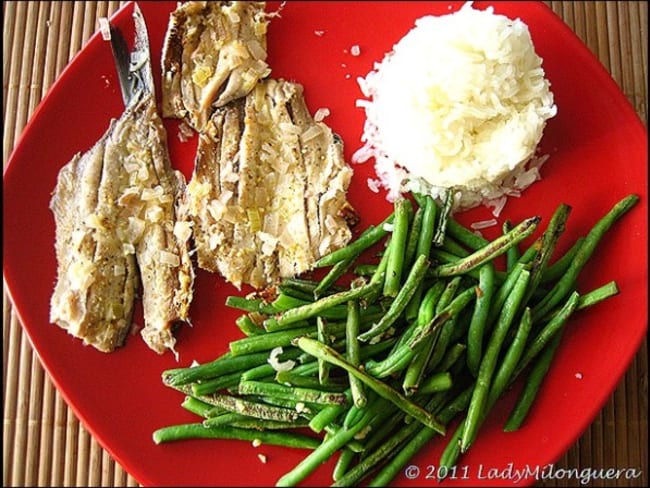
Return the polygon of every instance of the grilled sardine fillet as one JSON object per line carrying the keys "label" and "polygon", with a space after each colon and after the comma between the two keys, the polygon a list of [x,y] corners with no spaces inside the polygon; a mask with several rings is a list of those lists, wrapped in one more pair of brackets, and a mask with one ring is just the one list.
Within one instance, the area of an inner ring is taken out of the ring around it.
{"label": "grilled sardine fillet", "polygon": [[90,151],[82,155],[77,155],[60,171],[51,201],[51,208],[55,217],[58,276],[51,302],[51,320],[101,351],[109,352],[122,345],[131,326],[135,295],[141,283],[145,325],[141,333],[149,347],[160,353],[175,346],[172,327],[176,321],[188,321],[193,291],[194,272],[189,254],[191,223],[188,219],[184,176],[172,169],[166,146],[166,132],[156,107],[149,58],[149,47],[144,20],[136,5],[134,12],[136,39],[134,52],[130,55],[116,39],[118,32],[112,32],[120,82],[127,107],[120,118],[111,122],[108,130]]}
{"label": "grilled sardine fillet", "polygon": [[101,351],[109,352],[122,345],[130,328],[139,274],[142,288],[145,325],[141,333],[148,346],[160,353],[174,345],[171,327],[177,321],[187,321],[192,297],[193,273],[188,244],[191,233],[190,223],[183,216],[184,177],[171,169],[166,149],[164,128],[157,114],[154,101],[148,97],[124,113],[89,152],[76,156],[60,172],[51,202],[56,224],[56,251],[58,263],[58,279],[51,302],[51,320]]}
{"label": "grilled sardine fillet", "polygon": [[191,1],[179,6],[171,15],[162,51],[162,116],[185,119],[196,131],[202,131],[215,107],[221,107],[233,100],[247,95],[261,78],[268,76],[270,69],[266,62],[266,36],[268,17],[264,12],[265,2],[221,1]]}
{"label": "grilled sardine fillet", "polygon": [[314,121],[305,104],[301,85],[282,80],[268,79],[259,83],[246,98],[234,101],[214,113],[204,135],[200,133],[194,174],[187,188],[191,215],[194,220],[194,237],[199,267],[222,274],[226,279],[239,288],[244,282],[258,288],[276,283],[280,278],[294,276],[310,269],[316,259],[344,245],[352,238],[347,219],[355,213],[346,198],[353,170],[344,162],[342,141],[323,123]]}

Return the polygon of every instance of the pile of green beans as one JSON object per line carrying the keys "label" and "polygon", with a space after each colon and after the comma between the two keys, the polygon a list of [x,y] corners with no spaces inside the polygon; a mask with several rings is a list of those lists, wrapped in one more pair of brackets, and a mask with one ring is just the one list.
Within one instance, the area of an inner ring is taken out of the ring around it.
{"label": "pile of green beans", "polygon": [[[640,200],[635,194],[625,197],[561,255],[555,251],[565,229],[571,207],[559,204],[545,229],[535,238],[541,219],[535,216],[516,223],[505,222],[502,234],[491,242],[458,223],[450,212],[450,197],[440,204],[428,196],[414,195],[395,201],[393,213],[381,223],[366,230],[349,245],[316,261],[315,268],[324,268],[321,280],[311,276],[287,279],[272,289],[244,297],[229,296],[225,304],[243,312],[236,322],[244,337],[230,343],[229,351],[208,363],[167,370],[162,375],[164,384],[185,394],[182,406],[201,418],[194,423],[162,427],[152,434],[156,443],[193,438],[236,439],[310,450],[306,458],[277,481],[277,486],[295,486],[335,455],[339,455],[332,476],[333,486],[353,486],[370,477],[369,486],[389,485],[415,453],[437,436],[447,445],[438,464],[451,469],[475,441],[494,404],[519,376],[527,375],[526,385],[503,430],[509,432],[519,429],[530,410],[559,345],[566,324],[576,311],[595,305],[619,292],[614,280],[586,293],[577,291],[577,278],[607,230]],[[447,434],[446,425],[460,416],[456,431]]]}

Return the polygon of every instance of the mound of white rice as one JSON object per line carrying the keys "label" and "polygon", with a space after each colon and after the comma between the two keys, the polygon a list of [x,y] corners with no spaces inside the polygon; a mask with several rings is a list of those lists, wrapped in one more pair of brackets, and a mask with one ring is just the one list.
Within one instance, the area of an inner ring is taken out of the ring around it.
{"label": "mound of white rice", "polygon": [[413,29],[405,35],[359,84],[366,99],[358,100],[357,105],[365,108],[366,120],[362,140],[365,144],[353,156],[353,162],[363,162],[374,157],[378,179],[368,183],[377,192],[382,186],[388,190],[387,198],[392,201],[403,191],[427,192],[439,200],[448,187],[455,192],[455,209],[469,208],[482,203],[502,208],[506,195],[515,195],[539,178],[539,167],[543,161],[534,156],[547,120],[555,115],[557,110],[541,65],[542,60],[535,52],[528,28],[522,21],[495,14],[491,7],[483,11],[474,9],[469,1],[457,12],[441,16],[426,16],[417,20]]}

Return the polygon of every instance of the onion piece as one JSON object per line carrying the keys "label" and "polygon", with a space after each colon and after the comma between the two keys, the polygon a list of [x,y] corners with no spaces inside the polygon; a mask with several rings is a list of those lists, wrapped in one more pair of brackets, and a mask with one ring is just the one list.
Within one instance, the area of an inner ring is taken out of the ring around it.
{"label": "onion piece", "polygon": [[270,355],[267,361],[273,368],[276,372],[292,370],[296,363],[292,360],[288,360],[283,362],[278,362],[278,356],[283,353],[283,348],[279,346],[275,348],[271,351]]}

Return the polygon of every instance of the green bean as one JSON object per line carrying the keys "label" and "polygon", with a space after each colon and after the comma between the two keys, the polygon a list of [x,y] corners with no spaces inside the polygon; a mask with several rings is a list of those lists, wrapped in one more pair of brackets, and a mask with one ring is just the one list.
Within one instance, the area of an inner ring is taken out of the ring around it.
{"label": "green bean", "polygon": [[375,361],[371,360],[367,362],[364,367],[365,371],[372,376],[378,378],[383,378],[391,375],[407,367],[410,361],[414,355],[414,351],[406,346],[398,348],[386,358],[380,361]]}
{"label": "green bean", "polygon": [[557,242],[565,229],[565,225],[571,211],[571,207],[565,204],[560,204],[553,214],[547,228],[543,234],[540,249],[532,264],[530,281],[528,289],[524,298],[524,303],[527,304],[530,298],[536,290],[542,278],[544,272],[555,249]]}
{"label": "green bean", "polygon": [[286,324],[279,324],[275,321],[270,320],[270,318],[263,319],[263,328],[266,333],[272,332],[287,331],[291,329],[303,328],[311,325],[309,319],[300,320],[296,321]]}
{"label": "green bean", "polygon": [[485,331],[494,292],[494,264],[490,262],[481,266],[476,300],[468,331],[467,340],[467,365],[471,373],[475,376],[477,376],[482,353]]}
{"label": "green bean", "polygon": [[474,441],[486,409],[488,397],[499,354],[509,328],[518,310],[526,290],[530,275],[529,271],[523,270],[505,304],[487,345],[485,353],[481,361],[475,387],[471,399],[467,415],[467,420],[461,440],[461,452],[465,452]]}
{"label": "green bean", "polygon": [[448,235],[446,235],[444,240],[442,244],[439,248],[439,250],[444,251],[449,254],[453,255],[459,258],[465,257],[470,254],[464,246]]}
{"label": "green bean", "polygon": [[355,367],[346,361],[342,356],[332,349],[312,339],[306,337],[302,337],[297,340],[297,345],[306,352],[313,355],[324,359],[339,367],[344,369],[358,378],[367,386],[374,391],[380,396],[394,403],[397,407],[416,418],[419,421],[444,435],[444,428],[436,418],[381,381],[376,379]]}
{"label": "green bean", "polygon": [[433,236],[435,231],[435,224],[437,212],[437,207],[434,200],[431,196],[426,196],[422,224],[422,230],[418,238],[417,254],[423,254],[428,256],[432,243]]}
{"label": "green bean", "polygon": [[467,345],[463,343],[457,343],[450,347],[440,363],[433,372],[448,372],[463,356],[466,352],[467,348]]}
{"label": "green bean", "polygon": [[[338,418],[346,412],[347,405],[328,405],[317,413],[310,421],[309,424],[310,429],[317,433],[319,433]],[[351,401],[351,394],[348,388],[345,393],[348,401]]]}
{"label": "green bean", "polygon": [[236,319],[235,322],[237,326],[246,336],[250,336],[262,334],[266,331],[262,328],[251,319],[249,315],[242,315]]}
{"label": "green bean", "polygon": [[395,346],[388,356],[381,361],[368,361],[366,364],[366,371],[373,376],[380,378],[390,375],[406,367],[414,355],[414,351],[406,345],[406,341],[410,338],[416,329],[425,325],[433,318],[434,310],[443,292],[445,285],[443,281],[437,281],[427,292],[420,304],[417,316],[417,320],[412,323],[408,327],[401,335]]}
{"label": "green bean", "polygon": [[291,309],[287,310],[275,318],[269,318],[266,322],[281,326],[316,316],[321,314],[332,307],[345,303],[350,300],[363,298],[368,294],[379,288],[379,283],[371,283],[327,296],[319,299],[312,303],[307,304]]}
{"label": "green bean", "polygon": [[[346,323],[346,350],[347,360],[357,368],[360,364],[361,359],[360,350],[360,346],[357,337],[359,334],[359,303],[353,300],[348,302],[348,317]],[[354,405],[362,409],[367,403],[367,398],[364,389],[363,383],[353,375],[348,374],[350,387]]]}
{"label": "green bean", "polygon": [[544,347],[555,334],[560,330],[577,307],[579,300],[579,293],[573,292],[569,297],[562,308],[558,311],[527,346],[513,374],[513,381],[528,364]]}
{"label": "green bean", "polygon": [[374,275],[378,268],[378,264],[369,264],[359,264],[354,268],[353,273],[358,276],[362,276],[366,277]]}
{"label": "green bean", "polygon": [[300,428],[307,425],[307,421],[301,419],[291,422],[287,422],[268,420],[263,420],[242,415],[235,413],[228,413],[226,414],[209,418],[203,421],[203,425],[210,428],[228,426],[259,430],[269,430],[292,429]]}
{"label": "green bean", "polygon": [[472,250],[476,251],[488,245],[489,241],[468,229],[464,226],[455,221],[454,217],[449,217],[447,224],[446,233],[462,244]]}
{"label": "green bean", "polygon": [[385,459],[395,454],[395,450],[406,442],[406,440],[413,436],[420,427],[416,422],[399,430],[396,434],[392,436],[371,454],[363,459],[343,476],[338,478],[331,486],[353,486],[369,475],[372,469]]}
{"label": "green bean", "polygon": [[386,240],[385,247],[385,251],[381,257],[376,269],[370,279],[369,284],[376,284],[377,288],[365,297],[366,303],[373,303],[379,299],[382,294],[385,279],[388,260],[390,253],[389,251],[391,246],[392,239],[390,237]]}
{"label": "green bean", "polygon": [[[418,236],[417,241],[416,256],[423,255],[429,257],[430,255],[434,232],[435,232],[435,226],[437,210],[437,206],[431,196],[427,195],[425,198],[425,202],[423,214],[422,220],[421,231]],[[407,320],[411,320],[416,317],[423,292],[423,284],[421,283],[417,288],[413,296],[406,309],[406,316]]]}
{"label": "green bean", "polygon": [[396,296],[400,288],[402,272],[404,264],[404,256],[412,207],[409,199],[401,198],[394,202],[394,222],[390,245],[383,291],[384,295],[392,297]]}
{"label": "green bean", "polygon": [[250,312],[256,312],[266,314],[276,313],[277,311],[272,305],[267,303],[261,299],[248,298],[236,296],[227,296],[225,303],[226,306]]}
{"label": "green bean", "polygon": [[532,318],[529,307],[526,307],[522,316],[514,338],[507,351],[499,367],[494,376],[489,395],[494,398],[488,400],[488,403],[494,403],[507,387],[510,382],[513,373],[523,353],[531,328],[532,322]]}
{"label": "green bean", "polygon": [[[417,391],[419,383],[425,371],[426,366],[432,353],[434,346],[438,339],[441,329],[448,321],[445,322],[417,346],[411,348],[417,350],[406,371],[402,384],[405,394],[410,395]],[[435,311],[439,313],[452,299],[458,288],[460,281],[460,277],[455,277],[447,283],[436,303]],[[431,320],[429,311],[427,310],[424,317],[419,317],[420,322],[419,327],[421,329],[427,324],[426,319]],[[416,333],[415,329],[409,339]]]}
{"label": "green bean", "polygon": [[[447,328],[447,338],[449,335],[449,331],[448,327],[453,323],[453,317],[446,321],[418,347],[418,351],[406,371],[402,385],[405,394],[410,395],[417,391],[421,380],[426,370],[427,365],[430,364],[435,348],[439,343],[444,329]],[[436,312],[440,312],[444,307],[450,303],[460,284],[460,277],[455,277],[447,284],[440,297],[436,306]],[[440,353],[436,359],[440,359]]]}
{"label": "green bean", "polygon": [[457,275],[465,273],[493,259],[497,256],[507,251],[508,248],[518,243],[533,233],[540,221],[540,217],[533,217],[525,220],[519,224],[506,234],[499,237],[482,248],[452,264],[447,264],[441,265],[433,269],[434,276],[444,277]]}
{"label": "green bean", "polygon": [[352,463],[356,454],[355,452],[349,449],[343,449],[341,452],[333,470],[332,479],[336,481],[342,478],[345,474]]}
{"label": "green bean", "polygon": [[542,245],[542,240],[539,236],[522,254],[515,264],[528,264],[532,262],[536,257]]}
{"label": "green bean", "polygon": [[265,444],[296,448],[315,449],[319,446],[319,440],[300,434],[292,433],[259,431],[239,428],[229,427],[224,426],[216,428],[205,427],[202,423],[195,423],[193,424],[183,424],[166,427],[156,430],[153,434],[153,441],[157,444],[186,439],[208,438],[213,439],[234,439],[252,441],[258,440]]}
{"label": "green bean", "polygon": [[407,367],[409,363],[415,354],[413,350],[406,345],[406,341],[411,337],[416,328],[425,326],[433,317],[435,306],[443,292],[445,286],[443,281],[437,281],[426,293],[420,305],[416,321],[412,323],[402,335],[389,355],[381,361],[368,361],[365,366],[366,371],[373,376],[381,378],[391,375]]}
{"label": "green bean", "polygon": [[[365,446],[360,441],[354,438],[347,442],[344,447],[345,449],[349,449],[356,453],[361,453],[365,450]],[[339,431],[344,430],[342,427],[336,424],[329,424],[324,428],[325,434],[324,439],[326,440],[331,436],[336,435]]]}
{"label": "green bean", "polygon": [[437,373],[429,376],[421,383],[419,387],[418,392],[423,394],[427,394],[445,391],[451,388],[453,384],[452,376],[447,371],[442,373]]}
{"label": "green bean", "polygon": [[313,389],[298,387],[290,387],[275,383],[266,382],[251,381],[243,381],[239,383],[239,394],[244,395],[264,395],[284,399],[320,404],[347,404],[347,398],[343,393],[331,392]]}
{"label": "green bean", "polygon": [[418,346],[416,351],[405,372],[402,384],[402,389],[406,396],[410,396],[417,392],[427,364],[431,355],[433,347],[437,338],[437,334],[432,334]]}
{"label": "green bean", "polygon": [[428,259],[421,254],[416,260],[404,284],[395,298],[392,302],[386,314],[382,316],[381,320],[372,326],[371,329],[359,335],[358,339],[363,342],[367,341],[385,332],[397,319],[401,314],[412,297],[419,283],[421,282],[428,267]]}
{"label": "green bean", "polygon": [[[331,340],[329,335],[326,329],[327,325],[325,320],[320,316],[316,317],[317,333],[317,339],[321,342],[327,345],[331,345]],[[317,360],[318,368],[318,375],[319,383],[322,385],[327,383],[329,379],[329,374],[330,370],[329,363],[321,360]]]}
{"label": "green bean", "polygon": [[[458,323],[457,317],[452,317],[442,325],[427,365],[426,370],[432,370],[438,365],[444,356],[450,343],[452,342],[452,338]],[[476,291],[472,287],[472,291]]]}
{"label": "green bean", "polygon": [[424,214],[424,208],[419,207],[415,212],[411,221],[405,246],[401,280],[406,279],[407,273],[412,265],[414,260],[417,255],[417,249],[419,237],[422,232],[422,226]]}
{"label": "green bean", "polygon": [[585,239],[585,237],[579,237],[566,253],[545,270],[544,271],[540,284],[545,284],[553,282],[560,278],[566,271]]}
{"label": "green bean", "polygon": [[[416,434],[397,452],[391,461],[387,463],[375,477],[371,481],[367,486],[389,486],[392,480],[404,466],[423,446],[427,444],[436,433],[432,430],[428,428],[418,429]],[[470,399],[473,385],[471,385],[463,391],[438,414],[440,418],[446,425],[456,414],[465,409]]]}
{"label": "green bean", "polygon": [[186,396],[181,404],[181,406],[190,412],[202,417],[207,418],[211,416],[215,416],[222,413],[227,413],[227,411],[209,404],[198,399],[192,396]]}
{"label": "green bean", "polygon": [[299,302],[295,302],[290,299],[297,299],[303,302],[314,302],[314,291],[309,292],[296,287],[283,285],[279,284],[276,288],[277,292],[277,297],[271,304],[277,308],[276,313],[281,312],[287,309],[302,304]]}
{"label": "green bean", "polygon": [[448,222],[451,215],[454,199],[454,192],[450,189],[446,189],[444,193],[444,200],[440,215],[432,242],[435,247],[439,247],[443,244],[447,230]]}
{"label": "green bean", "polygon": [[563,299],[573,288],[578,275],[593,253],[597,245],[605,234],[615,222],[634,206],[640,200],[637,195],[632,194],[626,197],[615,204],[610,211],[597,222],[587,235],[582,245],[574,257],[565,273],[554,286],[544,299],[533,308],[533,318],[539,317],[543,316]]}
{"label": "green bean", "polygon": [[371,391],[369,395],[370,399],[370,404],[363,407],[361,407],[354,405],[349,409],[345,416],[343,423],[344,428],[348,429],[357,422],[360,421],[364,414],[370,409],[372,409],[376,412],[376,407],[378,402],[378,398],[376,394]]}
{"label": "green bean", "polygon": [[[323,408],[332,404],[323,404],[303,401],[298,399],[282,398],[278,396],[272,396],[269,394],[265,395],[245,395],[241,398],[249,399],[269,406],[279,407],[293,411],[295,410],[299,415],[297,420],[289,420],[286,422],[294,422],[301,418],[307,418],[309,419]],[[239,393],[237,390],[233,394]]]}
{"label": "green bean", "polygon": [[461,439],[467,423],[467,416],[458,425],[453,433],[449,438],[438,463],[438,473],[437,475],[438,481],[442,481],[451,471],[461,453]]}
{"label": "green bean", "polygon": [[[293,338],[301,335],[308,334],[317,335],[312,324],[307,326],[293,329],[270,332],[260,335],[252,336],[229,342],[230,352],[236,356],[241,355],[249,355],[254,352],[269,351],[277,347],[285,347],[290,345]],[[268,352],[265,352],[264,354],[268,360]]]}
{"label": "green bean", "polygon": [[488,317],[485,326],[486,329],[484,333],[489,331],[501,312],[502,309],[507,298],[510,294],[522,271],[526,269],[524,263],[517,263],[513,269],[508,274],[506,280],[493,293],[492,302],[490,306]]}
{"label": "green bean", "polygon": [[318,299],[328,291],[333,284],[346,273],[358,257],[358,255],[351,255],[335,264],[320,282],[313,292],[313,298]]}
{"label": "green bean", "polygon": [[611,281],[604,285],[580,296],[576,309],[577,310],[581,310],[592,306],[606,299],[619,293],[618,287],[615,281]]}
{"label": "green bean", "polygon": [[366,414],[363,421],[359,422],[349,429],[340,429],[333,435],[326,437],[321,444],[290,471],[285,474],[276,482],[276,486],[294,486],[299,483],[312,473],[317,467],[328,460],[336,451],[340,449],[353,439],[367,424],[370,420],[369,414]]}
{"label": "green bean", "polygon": [[544,349],[536,360],[529,374],[522,391],[505,424],[504,431],[511,432],[518,430],[525,419],[536,397],[542,382],[548,371],[556,351],[561,341],[562,333],[561,329]]}
{"label": "green bean", "polygon": [[[506,270],[511,271],[514,266],[520,258],[520,253],[519,249],[517,245],[516,245],[509,248],[506,252]],[[512,229],[511,220],[505,220],[502,227],[503,234],[505,234]]]}
{"label": "green bean", "polygon": [[[307,295],[302,298],[291,296],[281,292],[273,302],[274,308],[275,306],[279,313],[285,312],[288,310],[314,303],[314,299],[312,295]],[[322,311],[319,315],[325,318],[332,319],[341,319],[346,317],[346,309],[339,304],[328,308]],[[266,328],[268,330],[274,330]]]}
{"label": "green bean", "polygon": [[191,385],[193,394],[199,396],[209,394],[224,389],[232,388],[238,384],[240,380],[242,372],[238,370],[237,372],[226,374],[210,379],[194,383]]}
{"label": "green bean", "polygon": [[257,365],[265,363],[268,357],[266,353],[249,354],[238,356],[234,356],[230,353],[226,353],[212,361],[196,366],[184,368],[171,369],[163,371],[162,375],[163,379],[163,383],[169,386],[177,386],[212,378],[229,373],[245,370]]}
{"label": "green bean", "polygon": [[448,320],[458,315],[464,308],[470,302],[475,298],[476,294],[474,288],[469,288],[461,293],[450,303],[442,310],[427,324],[423,327],[417,330],[407,342],[408,347],[415,348],[431,334],[435,332],[437,328],[443,325]]}
{"label": "green bean", "polygon": [[[275,430],[285,430],[300,429],[308,426],[308,420],[305,418],[299,418],[297,421],[287,422],[268,420],[262,420],[250,417],[240,415],[238,418],[234,418],[230,424],[233,427],[260,431]],[[209,419],[203,422],[205,424],[211,420]]]}
{"label": "green bean", "polygon": [[[301,278],[284,278],[280,284],[279,289],[286,290],[290,289],[301,292],[306,295],[311,295],[313,297],[314,291],[319,284],[319,282],[307,279]],[[333,285],[330,289],[337,292],[343,290],[340,286]]]}
{"label": "green bean", "polygon": [[228,411],[262,419],[285,421],[289,422],[297,420],[300,415],[295,410],[267,405],[260,403],[232,396],[220,394],[212,394],[198,397],[198,399],[215,406],[220,407]]}
{"label": "green bean", "polygon": [[348,387],[347,382],[342,381],[338,381],[338,378],[332,379],[325,385],[321,384],[318,378],[310,375],[301,374],[293,372],[293,370],[289,370],[285,371],[278,371],[275,376],[275,381],[288,386],[292,386],[312,389],[333,392],[344,392]]}
{"label": "green bean", "polygon": [[[361,458],[362,460],[372,453],[372,450],[379,444],[383,444],[385,439],[399,426],[401,427],[405,420],[406,415],[401,411],[399,410],[392,415],[384,422],[371,431],[371,435],[364,441],[364,450],[361,454]],[[410,425],[416,425],[419,429],[421,425],[417,422],[411,422]],[[425,408],[430,411],[431,411],[426,404]]]}
{"label": "green bean", "polygon": [[393,224],[394,215],[392,214],[381,223],[376,226],[369,226],[367,230],[360,237],[350,244],[318,259],[314,264],[314,268],[318,268],[333,265],[347,258],[352,255],[358,255],[365,250],[369,248],[379,241],[389,233],[384,226]]}

